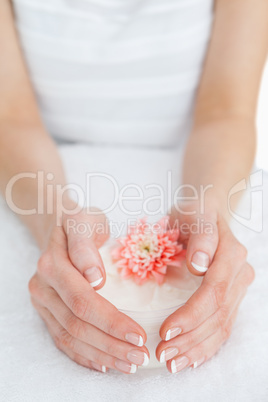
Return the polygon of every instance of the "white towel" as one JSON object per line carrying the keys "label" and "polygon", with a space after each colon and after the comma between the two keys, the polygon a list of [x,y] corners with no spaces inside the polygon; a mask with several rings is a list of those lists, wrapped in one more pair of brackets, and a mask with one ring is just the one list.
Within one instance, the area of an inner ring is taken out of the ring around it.
{"label": "white towel", "polygon": [[[267,229],[268,211],[264,207],[264,221],[266,225],[262,233],[258,234],[237,223],[233,223],[234,230],[240,241],[249,248],[249,260],[256,270],[256,278],[242,304],[230,338],[215,357],[197,369],[187,369],[175,375],[170,374],[165,368],[154,370],[139,369],[135,375],[125,375],[112,370],[108,373],[103,374],[80,367],[56,349],[42,321],[31,305],[27,288],[27,284],[36,267],[38,255],[36,247],[22,224],[7,209],[2,201],[0,211],[1,226],[0,239],[0,259],[1,263],[0,298],[0,402],[7,402],[98,402],[129,401],[133,402],[162,401],[239,402],[268,401],[267,379],[268,367],[267,341],[268,337],[268,296],[268,264],[267,251],[268,233]],[[165,171],[161,174],[160,163],[165,167],[176,166],[177,154],[173,151],[144,151],[122,148],[114,152],[109,148],[103,150],[86,146],[63,146],[61,150],[70,182],[81,183],[86,172],[97,171],[102,167],[104,172],[110,162],[110,173],[121,176],[120,184],[135,177],[131,167],[133,162],[136,182],[144,183],[154,181],[164,185]],[[264,175],[264,206],[267,206],[268,175]],[[241,215],[247,206],[246,197],[240,208]],[[147,160],[150,164],[150,168],[143,170]],[[114,218],[121,217],[116,212]]]}

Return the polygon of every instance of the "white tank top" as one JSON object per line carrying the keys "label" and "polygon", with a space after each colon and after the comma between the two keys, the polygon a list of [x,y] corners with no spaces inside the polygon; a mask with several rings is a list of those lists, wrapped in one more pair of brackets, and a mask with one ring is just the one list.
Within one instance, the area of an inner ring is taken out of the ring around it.
{"label": "white tank top", "polygon": [[190,129],[195,96],[209,39],[213,17],[213,0],[13,0],[17,28],[31,79],[45,126],[51,135],[58,139],[93,143],[146,145],[170,147],[183,141]]}

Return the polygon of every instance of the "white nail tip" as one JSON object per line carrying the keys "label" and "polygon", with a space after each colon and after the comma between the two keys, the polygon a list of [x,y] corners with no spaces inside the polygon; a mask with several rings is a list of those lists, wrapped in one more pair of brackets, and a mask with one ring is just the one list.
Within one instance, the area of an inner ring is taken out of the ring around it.
{"label": "white nail tip", "polygon": [[165,350],[161,352],[160,359],[160,363],[164,363],[165,361]]}
{"label": "white nail tip", "polygon": [[176,363],[175,360],[172,360],[171,363],[171,371],[172,373],[176,373],[177,371],[176,367]]}
{"label": "white nail tip", "polygon": [[106,370],[106,366],[102,365],[101,369],[103,373],[104,372],[105,374]]}
{"label": "white nail tip", "polygon": [[207,271],[208,269],[207,267],[201,266],[193,262],[191,263],[194,268],[198,271],[203,273]]}
{"label": "white nail tip", "polygon": [[138,345],[139,347],[143,346],[143,340],[142,336],[139,336],[139,340]]}
{"label": "white nail tip", "polygon": [[135,364],[131,364],[130,374],[131,373],[136,373],[137,367]]}
{"label": "white nail tip", "polygon": [[170,340],[171,334],[171,330],[169,329],[166,334],[166,336],[165,340],[168,341]]}
{"label": "white nail tip", "polygon": [[143,366],[147,366],[149,363],[149,358],[147,354],[145,352],[144,355],[144,361],[142,365]]}
{"label": "white nail tip", "polygon": [[96,287],[97,286],[102,282],[103,278],[99,278],[99,279],[93,282],[90,282],[90,284],[92,287]]}
{"label": "white nail tip", "polygon": [[193,364],[193,368],[197,368],[198,364],[196,360]]}

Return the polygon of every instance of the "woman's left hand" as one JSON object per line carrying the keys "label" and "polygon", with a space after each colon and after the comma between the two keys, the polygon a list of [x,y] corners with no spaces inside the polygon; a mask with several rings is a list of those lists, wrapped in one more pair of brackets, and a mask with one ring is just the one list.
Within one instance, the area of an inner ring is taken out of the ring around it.
{"label": "woman's left hand", "polygon": [[[212,230],[195,233],[191,231],[191,225],[197,224],[201,216],[180,214],[176,213],[175,220],[178,219],[180,228],[188,224],[189,233],[183,236],[187,246],[186,263],[189,270],[196,275],[204,275],[201,285],[187,302],[165,320],[160,329],[160,335],[162,339],[156,350],[156,355],[160,362],[165,362],[169,371],[175,373],[189,366],[197,367],[215,354],[230,335],[240,303],[245,295],[248,287],[254,279],[254,270],[247,262],[247,250],[233,235],[225,220],[218,212],[210,210],[209,216],[201,218],[211,225]],[[174,213],[171,221],[174,222]]]}

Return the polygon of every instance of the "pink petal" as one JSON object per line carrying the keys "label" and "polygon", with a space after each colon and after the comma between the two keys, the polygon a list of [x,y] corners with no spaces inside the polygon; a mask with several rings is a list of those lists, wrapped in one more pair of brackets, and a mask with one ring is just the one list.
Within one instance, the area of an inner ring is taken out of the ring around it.
{"label": "pink petal", "polygon": [[152,271],[151,274],[152,274],[159,285],[163,283],[165,278],[163,274],[157,273],[156,271]]}
{"label": "pink petal", "polygon": [[128,277],[132,276],[132,273],[128,268],[124,267],[125,268],[121,269],[120,275],[124,278],[128,278]]}
{"label": "pink petal", "polygon": [[164,266],[157,268],[156,272],[157,270],[157,272],[162,274],[166,274],[167,268],[167,267],[165,264]]}
{"label": "pink petal", "polygon": [[134,273],[138,272],[140,268],[141,267],[137,264],[133,266],[132,271]]}

